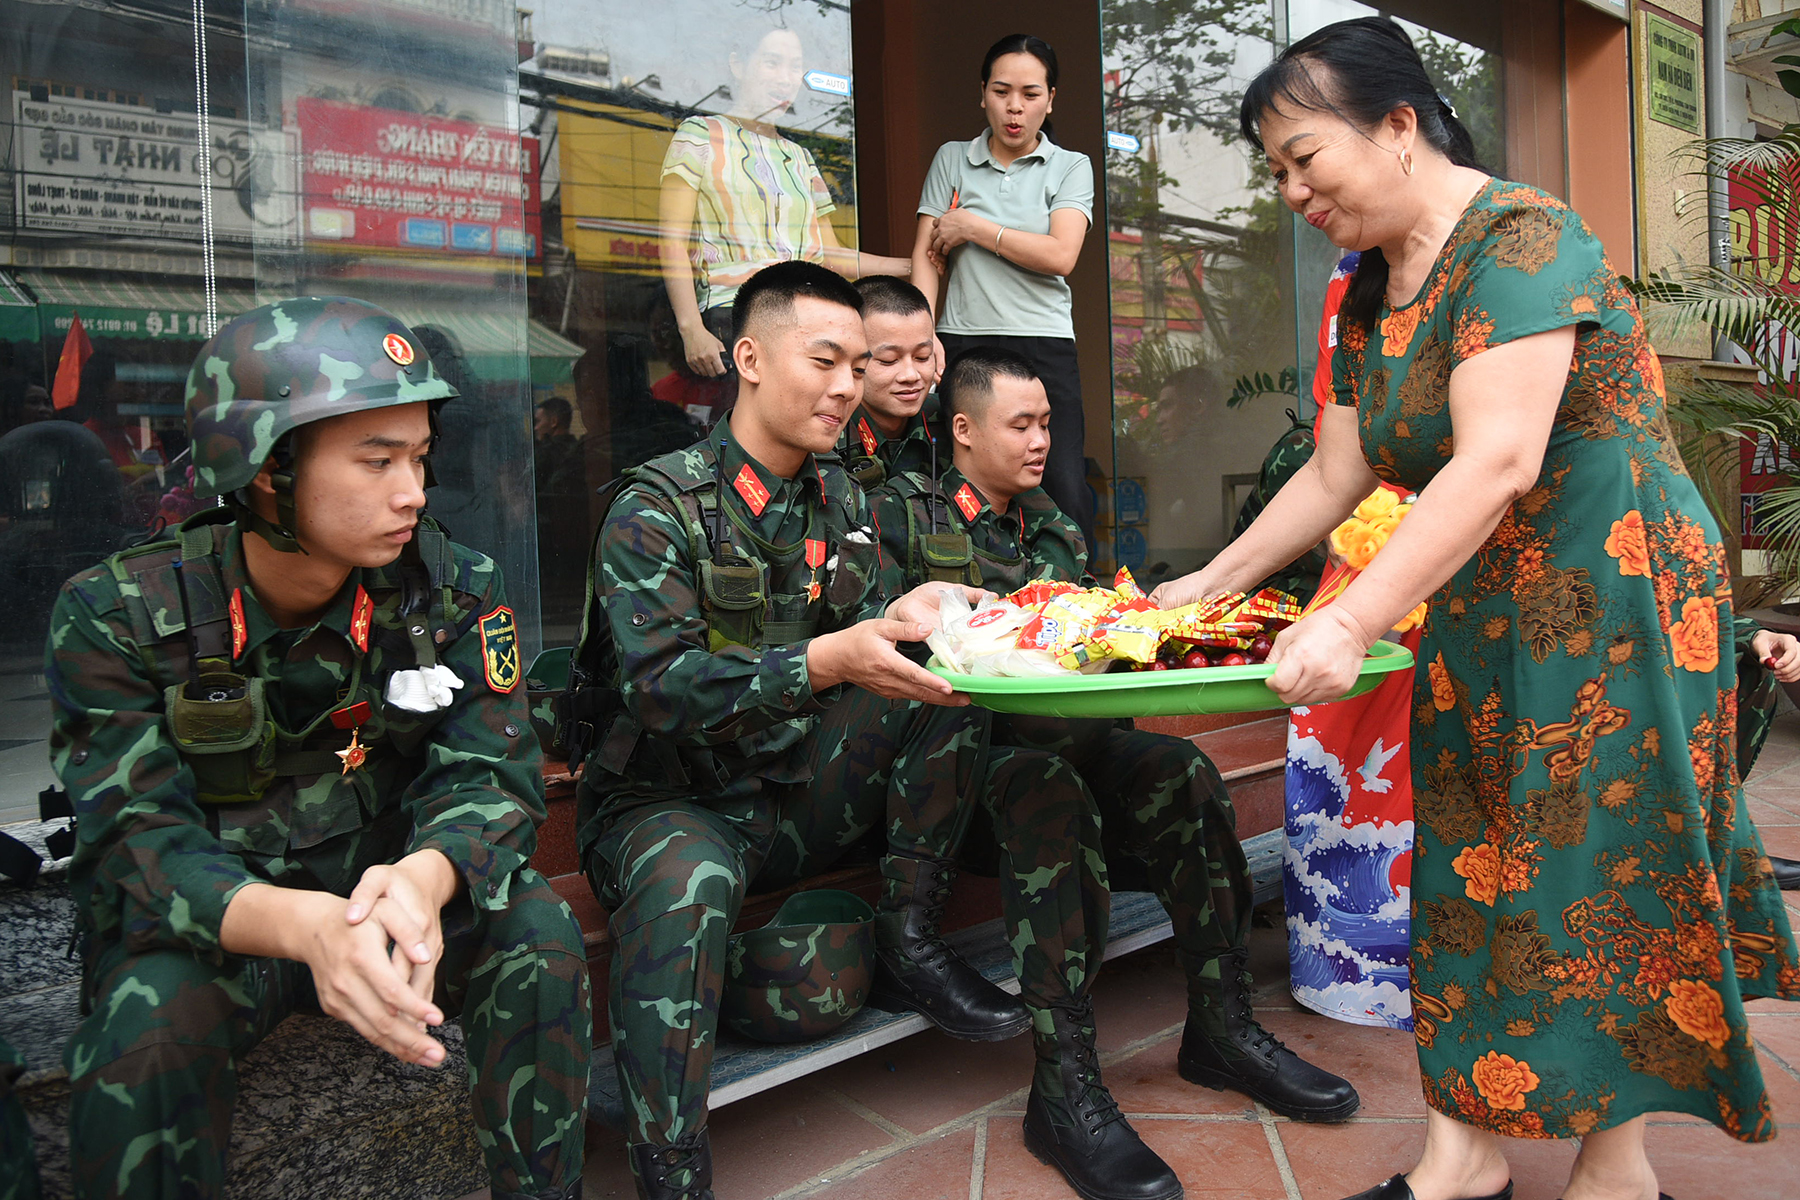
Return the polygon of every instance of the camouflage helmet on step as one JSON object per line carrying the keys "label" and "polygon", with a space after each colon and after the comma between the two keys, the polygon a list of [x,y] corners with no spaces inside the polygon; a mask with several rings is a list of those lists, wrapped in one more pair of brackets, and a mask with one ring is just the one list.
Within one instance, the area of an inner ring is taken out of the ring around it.
{"label": "camouflage helmet on step", "polygon": [[730,938],[720,1017],[727,1027],[748,1038],[771,1043],[797,1042],[830,1033],[854,1016],[869,995],[874,973],[873,912],[869,905],[851,893],[826,888],[796,893],[785,902],[767,925]]}
{"label": "camouflage helmet on step", "polygon": [[[187,380],[185,401],[197,498],[228,497],[251,482],[272,455],[283,469],[280,452],[285,436],[302,425],[350,413],[453,398],[459,393],[436,374],[416,335],[395,316],[374,304],[347,297],[308,297],[281,301],[251,310],[229,321],[202,347]],[[291,511],[283,511],[280,534],[293,529]],[[285,507],[291,510],[291,478],[278,481],[278,501],[285,483],[289,492]]]}

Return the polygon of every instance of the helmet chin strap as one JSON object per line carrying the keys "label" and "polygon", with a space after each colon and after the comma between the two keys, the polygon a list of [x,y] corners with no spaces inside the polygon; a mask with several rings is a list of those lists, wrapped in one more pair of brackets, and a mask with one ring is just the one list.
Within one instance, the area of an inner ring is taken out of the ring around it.
{"label": "helmet chin strap", "polygon": [[240,528],[260,535],[276,552],[308,554],[298,540],[294,531],[297,527],[295,500],[295,477],[292,448],[287,437],[283,437],[272,451],[270,476],[277,512],[277,522],[270,522],[251,506],[243,489],[228,497]]}

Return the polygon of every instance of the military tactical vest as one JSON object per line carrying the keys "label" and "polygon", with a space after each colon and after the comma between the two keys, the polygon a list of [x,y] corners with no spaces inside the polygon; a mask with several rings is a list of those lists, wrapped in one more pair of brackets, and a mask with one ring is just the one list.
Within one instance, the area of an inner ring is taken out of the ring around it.
{"label": "military tactical vest", "polygon": [[[836,456],[815,455],[824,493],[824,505],[810,509],[806,533],[798,544],[782,545],[760,537],[732,505],[723,503],[714,445],[701,444],[699,462],[687,451],[663,456],[624,473],[608,490],[615,496],[635,484],[661,498],[680,516],[688,537],[690,560],[696,564],[709,650],[715,653],[732,644],[754,650],[791,645],[816,635],[828,603],[847,604],[850,598],[831,594],[851,578],[848,572],[830,572],[816,596],[807,587],[781,588],[804,574],[808,542],[825,546],[820,567],[836,562],[839,552],[827,510],[835,504],[848,516],[854,509],[854,485]],[[597,765],[620,775],[647,744],[664,779],[684,783],[695,771],[703,781],[728,779],[728,769],[706,748],[674,747],[648,736],[622,705],[623,681],[609,625],[594,587],[604,520],[589,555],[588,593],[571,667],[569,688],[556,704],[556,748],[568,751],[571,772],[598,750]]]}
{"label": "military tactical vest", "polygon": [[[233,528],[231,513],[213,508],[185,521],[175,537],[114,554],[106,564],[120,590],[147,675],[164,694],[165,725],[174,745],[194,774],[198,802],[212,806],[258,802],[277,778],[324,774],[342,768],[336,750],[318,743],[344,740],[334,716],[366,703],[368,715],[355,726],[363,746],[389,744],[410,755],[427,730],[421,717],[385,704],[386,676],[372,679],[365,670],[368,654],[360,651],[339,702],[298,729],[285,729],[270,715],[264,678],[240,673],[233,662],[233,621],[243,622],[241,610],[234,616],[223,583],[220,547]],[[399,568],[401,586],[378,601],[371,594],[370,634],[383,610],[400,618],[419,667],[436,664],[435,628],[447,628],[452,572],[449,544],[441,528],[423,516]]]}
{"label": "military tactical vest", "polygon": [[888,487],[905,501],[907,520],[906,580],[910,587],[927,580],[967,584],[1004,594],[1016,590],[1042,574],[1033,567],[1033,551],[1048,539],[1067,548],[1071,561],[1080,561],[1086,548],[1057,517],[1060,513],[1048,495],[1036,487],[1014,498],[1013,505],[1018,516],[994,516],[1001,523],[1023,519],[1017,553],[1008,555],[968,533],[969,523],[945,494],[940,480],[927,480],[916,473],[908,473],[891,481]]}

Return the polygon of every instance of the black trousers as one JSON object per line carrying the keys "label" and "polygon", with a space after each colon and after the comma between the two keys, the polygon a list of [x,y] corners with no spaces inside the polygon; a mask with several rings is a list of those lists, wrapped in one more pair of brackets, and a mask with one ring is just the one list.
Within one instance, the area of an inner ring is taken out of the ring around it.
{"label": "black trousers", "polygon": [[1001,335],[965,335],[941,333],[948,363],[965,350],[983,346],[1009,349],[1026,357],[1043,383],[1051,406],[1051,443],[1042,485],[1059,508],[1080,527],[1091,554],[1095,545],[1094,500],[1086,479],[1085,426],[1075,341],[1069,338]]}

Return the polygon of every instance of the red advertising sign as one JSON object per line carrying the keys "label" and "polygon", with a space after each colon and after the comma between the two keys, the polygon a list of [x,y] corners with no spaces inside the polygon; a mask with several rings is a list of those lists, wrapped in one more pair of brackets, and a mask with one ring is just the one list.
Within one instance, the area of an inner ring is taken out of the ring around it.
{"label": "red advertising sign", "polygon": [[[1771,204],[1766,193],[1773,190],[1756,176],[1734,173],[1729,190],[1732,269],[1781,290],[1800,294],[1800,223],[1792,209]],[[1793,449],[1764,433],[1741,443],[1740,476],[1742,546],[1746,549],[1763,549],[1760,509],[1764,493],[1800,478],[1800,467]],[[1779,372],[1783,379],[1792,380],[1800,358],[1800,341],[1793,331],[1773,324],[1764,330],[1759,344],[1751,348],[1758,363]],[[1791,184],[1779,189],[1791,193]]]}
{"label": "red advertising sign", "polygon": [[307,240],[463,254],[530,257],[539,253],[537,141],[500,127],[302,97],[297,103],[302,163],[303,226]]}

